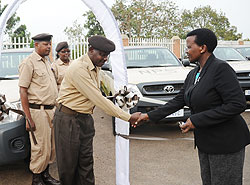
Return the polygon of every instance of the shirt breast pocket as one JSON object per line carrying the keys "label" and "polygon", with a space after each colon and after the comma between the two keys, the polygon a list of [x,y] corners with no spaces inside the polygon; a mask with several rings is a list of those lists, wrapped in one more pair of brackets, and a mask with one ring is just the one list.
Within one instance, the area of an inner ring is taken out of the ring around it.
{"label": "shirt breast pocket", "polygon": [[34,72],[34,76],[33,76],[35,81],[40,85],[42,86],[46,85],[47,81],[47,74],[44,72],[39,70],[35,70]]}

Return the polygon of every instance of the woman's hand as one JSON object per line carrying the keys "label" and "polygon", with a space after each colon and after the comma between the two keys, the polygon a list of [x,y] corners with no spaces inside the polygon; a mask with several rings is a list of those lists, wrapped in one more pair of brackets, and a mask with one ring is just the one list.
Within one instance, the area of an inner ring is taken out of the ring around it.
{"label": "woman's hand", "polygon": [[137,126],[141,125],[144,121],[148,121],[149,119],[148,115],[144,113],[143,115],[142,113],[134,124],[132,124],[132,127],[136,128]]}
{"label": "woman's hand", "polygon": [[184,124],[180,125],[180,127],[182,131],[182,133],[187,133],[190,129],[194,129],[195,128],[190,119],[189,117],[186,122]]}

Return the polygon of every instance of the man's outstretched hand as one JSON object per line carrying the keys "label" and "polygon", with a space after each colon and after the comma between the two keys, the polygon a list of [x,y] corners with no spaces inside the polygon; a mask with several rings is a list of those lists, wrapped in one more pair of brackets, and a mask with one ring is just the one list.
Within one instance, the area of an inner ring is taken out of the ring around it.
{"label": "man's outstretched hand", "polygon": [[133,125],[137,122],[137,121],[139,118],[141,114],[141,112],[136,112],[132,114],[131,115],[131,116],[129,120],[128,120],[132,126]]}

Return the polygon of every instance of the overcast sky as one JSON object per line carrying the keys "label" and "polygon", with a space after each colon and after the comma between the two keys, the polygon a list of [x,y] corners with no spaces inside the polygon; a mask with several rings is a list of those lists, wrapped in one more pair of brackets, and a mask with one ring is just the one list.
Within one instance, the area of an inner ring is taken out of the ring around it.
{"label": "overcast sky", "polygon": [[[72,26],[73,21],[76,20],[80,23],[82,19],[82,14],[88,10],[85,4],[80,0],[28,0],[21,5],[17,11],[17,15],[21,18],[21,23],[26,25],[32,36],[43,32],[50,33],[54,35],[54,37],[61,38],[65,37],[63,30],[64,30],[66,26]],[[188,9],[192,10],[196,7],[210,5],[219,12],[220,11],[224,12],[226,16],[229,20],[231,24],[237,27],[239,33],[243,33],[243,38],[250,38],[250,22],[249,24],[250,13],[249,9],[250,5],[250,0],[184,0],[173,0],[180,9]],[[110,7],[111,7],[115,0],[102,0]],[[3,5],[11,1],[9,0],[2,0]]]}

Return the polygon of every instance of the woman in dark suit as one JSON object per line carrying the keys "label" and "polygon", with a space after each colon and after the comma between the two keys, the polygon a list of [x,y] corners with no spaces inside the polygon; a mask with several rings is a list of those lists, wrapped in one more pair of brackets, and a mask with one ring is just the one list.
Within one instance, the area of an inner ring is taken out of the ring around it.
{"label": "woman in dark suit", "polygon": [[201,174],[203,185],[242,185],[242,180],[243,168],[245,153],[245,146],[250,143],[250,134],[246,123],[240,114],[246,109],[246,100],[233,69],[224,61],[218,59],[213,55],[213,51],[217,45],[217,39],[214,33],[208,29],[203,28],[194,30],[187,34],[187,52],[190,62],[198,62],[199,65],[188,74],[183,87],[180,92],[175,98],[156,110],[141,115],[137,122],[148,120],[155,122],[180,109],[186,105],[190,107],[191,111],[191,116],[187,119],[186,123],[180,126],[183,133],[187,133],[190,129],[194,129],[195,146],[197,146],[198,150],[200,164]]}

